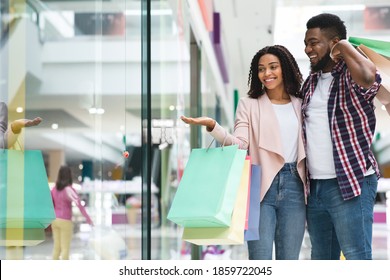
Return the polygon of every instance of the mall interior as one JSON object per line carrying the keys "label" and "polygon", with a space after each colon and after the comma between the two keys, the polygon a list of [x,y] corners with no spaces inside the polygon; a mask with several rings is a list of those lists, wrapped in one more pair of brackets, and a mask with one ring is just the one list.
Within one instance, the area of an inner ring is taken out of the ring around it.
{"label": "mall interior", "polygon": [[[343,19],[348,29],[348,35],[386,41],[390,41],[390,6],[388,0],[277,0],[273,1],[239,0],[1,0],[0,73],[0,100],[8,105],[8,120],[39,117],[43,120],[38,126],[25,128],[19,138],[19,151],[37,150],[41,152],[50,190],[54,186],[60,166],[67,165],[72,169],[74,186],[94,223],[93,227],[89,226],[76,206],[73,210],[74,229],[70,252],[70,260],[101,260],[114,259],[145,260],[224,259],[248,260],[246,244],[209,246],[197,246],[182,240],[183,229],[168,219],[167,215],[192,149],[216,144],[204,128],[187,126],[179,116],[210,116],[231,132],[233,127],[235,110],[239,98],[247,95],[249,67],[253,55],[266,45],[279,44],[286,46],[295,57],[304,77],[309,74],[309,60],[304,51],[305,22],[312,16],[324,12],[335,13]],[[390,117],[382,105],[376,100],[377,127],[373,147],[382,174],[374,210],[373,247],[373,260],[390,260]],[[0,259],[52,260],[53,240],[50,224],[36,237],[27,242],[29,231],[25,231],[20,243],[7,243],[4,213],[0,213],[2,223],[0,247]],[[310,260],[310,237],[305,233],[300,259]],[[22,195],[28,190],[22,190],[15,202],[26,208],[28,200],[40,198]],[[23,215],[39,212],[40,203],[35,202],[35,206]]]}

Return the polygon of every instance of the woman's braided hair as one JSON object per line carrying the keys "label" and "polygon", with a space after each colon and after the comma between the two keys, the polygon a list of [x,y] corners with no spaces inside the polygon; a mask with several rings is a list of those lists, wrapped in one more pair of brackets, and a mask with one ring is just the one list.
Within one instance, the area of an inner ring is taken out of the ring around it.
{"label": "woman's braided hair", "polygon": [[297,63],[295,59],[288,49],[281,45],[274,45],[265,47],[257,52],[252,59],[250,67],[248,82],[249,89],[248,93],[249,97],[253,98],[257,98],[265,93],[265,89],[258,77],[258,64],[261,57],[266,54],[271,54],[276,56],[280,60],[282,71],[283,81],[284,87],[287,93],[294,96],[302,98],[300,91],[301,85],[303,81],[303,78]]}

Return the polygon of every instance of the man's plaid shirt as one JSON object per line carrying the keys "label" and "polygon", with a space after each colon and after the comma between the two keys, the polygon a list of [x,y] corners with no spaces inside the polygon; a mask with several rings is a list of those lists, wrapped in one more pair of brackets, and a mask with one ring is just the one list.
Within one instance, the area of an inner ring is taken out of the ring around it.
{"label": "man's plaid shirt", "polygon": [[[356,84],[353,80],[345,62],[341,61],[332,69],[332,75],[334,78],[330,87],[330,93],[328,103],[328,117],[333,147],[333,154],[337,178],[341,191],[344,200],[353,198],[361,194],[361,188],[367,168],[373,167],[379,179],[380,174],[376,160],[370,148],[375,130],[376,120],[373,101],[380,86],[381,78],[377,72],[376,77],[376,81],[370,88],[366,89]],[[305,121],[307,108],[317,84],[321,72],[310,73],[310,75],[304,83],[302,88],[302,92],[304,96],[302,106],[304,140],[306,144]]]}

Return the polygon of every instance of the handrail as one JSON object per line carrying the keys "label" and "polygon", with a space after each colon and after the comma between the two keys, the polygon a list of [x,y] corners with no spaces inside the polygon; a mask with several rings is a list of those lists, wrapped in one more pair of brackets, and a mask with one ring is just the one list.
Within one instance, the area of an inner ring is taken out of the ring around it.
{"label": "handrail", "polygon": [[[51,9],[47,7],[47,5],[40,1],[36,0],[26,0],[26,2],[30,8],[31,7],[34,10],[37,16],[36,22],[38,27],[40,40],[43,43],[45,40],[45,33],[43,25],[44,27],[45,25],[45,19],[42,15],[43,12],[51,11]],[[61,16],[60,12],[59,14],[58,12],[59,16]]]}

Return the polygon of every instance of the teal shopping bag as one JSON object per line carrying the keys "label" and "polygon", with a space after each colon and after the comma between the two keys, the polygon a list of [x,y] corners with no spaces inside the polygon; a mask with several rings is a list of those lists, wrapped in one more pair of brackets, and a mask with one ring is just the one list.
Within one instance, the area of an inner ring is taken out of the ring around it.
{"label": "teal shopping bag", "polygon": [[44,229],[49,226],[55,218],[55,213],[48,183],[46,170],[44,164],[42,153],[38,150],[27,150],[25,151],[4,149],[0,151],[0,229]]}
{"label": "teal shopping bag", "polygon": [[385,41],[369,39],[365,38],[355,37],[349,37],[348,40],[351,44],[355,46],[364,45],[369,48],[382,55],[390,58],[390,41]]}
{"label": "teal shopping bag", "polygon": [[244,166],[245,159],[247,154],[246,150],[240,150],[237,145],[233,145],[224,147],[192,150],[176,193],[171,205],[167,218],[178,225],[185,227],[228,227],[231,222],[231,218]]}
{"label": "teal shopping bag", "polygon": [[184,227],[182,239],[185,241],[198,245],[236,245],[243,244],[244,240],[245,218],[247,209],[249,188],[248,187],[250,179],[251,167],[250,159],[247,159],[244,164],[243,173],[242,171],[238,192],[235,201],[233,212],[231,216],[231,223],[229,227]]}

